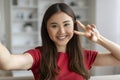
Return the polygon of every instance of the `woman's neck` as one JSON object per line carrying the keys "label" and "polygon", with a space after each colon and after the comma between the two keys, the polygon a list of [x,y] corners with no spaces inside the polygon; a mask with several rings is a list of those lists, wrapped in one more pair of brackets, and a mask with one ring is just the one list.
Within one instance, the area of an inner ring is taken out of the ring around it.
{"label": "woman's neck", "polygon": [[66,52],[66,46],[57,46],[58,53],[59,52]]}

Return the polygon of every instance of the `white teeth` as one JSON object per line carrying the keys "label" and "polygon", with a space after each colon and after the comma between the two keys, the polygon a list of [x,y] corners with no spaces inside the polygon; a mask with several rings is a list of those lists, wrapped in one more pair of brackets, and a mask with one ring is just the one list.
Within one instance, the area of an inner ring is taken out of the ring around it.
{"label": "white teeth", "polygon": [[57,38],[61,40],[66,38],[66,36],[57,36]]}

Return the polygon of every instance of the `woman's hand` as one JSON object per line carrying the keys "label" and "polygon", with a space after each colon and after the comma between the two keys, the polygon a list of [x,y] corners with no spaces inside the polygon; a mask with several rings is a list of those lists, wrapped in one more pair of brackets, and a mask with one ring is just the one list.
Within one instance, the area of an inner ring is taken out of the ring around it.
{"label": "woman's hand", "polygon": [[86,37],[92,41],[97,43],[100,36],[100,35],[97,29],[96,30],[96,26],[94,24],[90,25],[88,24],[87,26],[83,25],[80,21],[76,21],[77,25],[84,30],[84,32],[78,31],[74,31],[74,33],[81,36],[81,35]]}

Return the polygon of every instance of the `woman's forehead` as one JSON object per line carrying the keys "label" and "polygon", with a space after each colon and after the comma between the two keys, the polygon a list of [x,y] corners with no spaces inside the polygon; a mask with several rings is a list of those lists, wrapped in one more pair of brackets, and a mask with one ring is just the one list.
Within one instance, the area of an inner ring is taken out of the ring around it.
{"label": "woman's forehead", "polygon": [[69,21],[67,20],[71,21],[72,20],[73,21],[72,17],[71,17],[67,14],[63,12],[59,12],[57,13],[56,13],[50,17],[51,18],[47,21],[50,22],[56,21],[54,22],[59,21]]}

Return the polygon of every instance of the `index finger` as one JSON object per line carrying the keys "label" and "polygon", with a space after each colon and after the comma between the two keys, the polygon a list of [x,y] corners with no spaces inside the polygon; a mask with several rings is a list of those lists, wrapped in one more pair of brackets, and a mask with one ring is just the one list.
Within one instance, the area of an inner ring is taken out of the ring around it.
{"label": "index finger", "polygon": [[82,28],[84,30],[86,30],[85,24],[84,26],[80,21],[76,20],[78,21],[76,21],[78,26]]}

